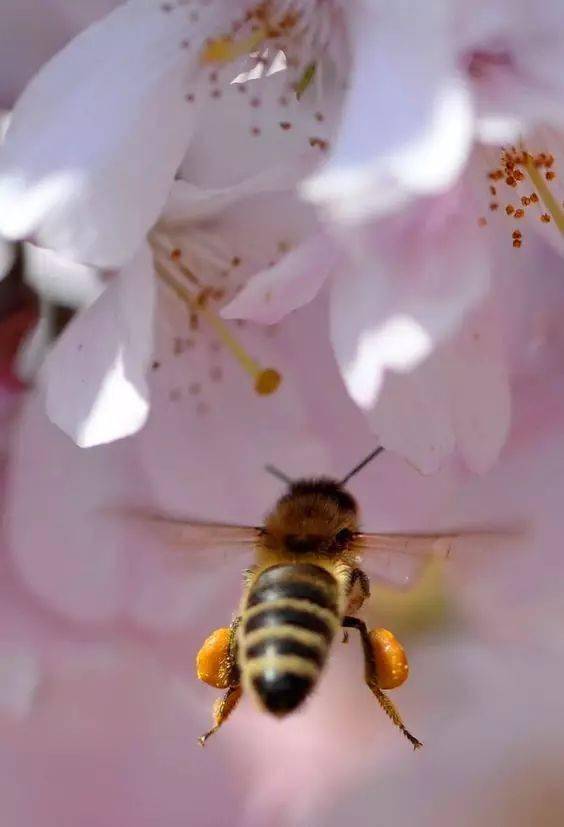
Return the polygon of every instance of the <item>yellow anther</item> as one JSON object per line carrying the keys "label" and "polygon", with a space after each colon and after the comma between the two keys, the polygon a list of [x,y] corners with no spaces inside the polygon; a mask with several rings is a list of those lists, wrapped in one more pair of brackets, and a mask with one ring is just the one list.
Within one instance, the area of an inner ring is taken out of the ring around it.
{"label": "yellow anther", "polygon": [[267,37],[267,29],[263,26],[258,26],[248,36],[235,41],[232,37],[226,36],[208,41],[201,54],[201,62],[204,64],[215,63],[229,63],[254,51],[262,44]]}
{"label": "yellow anther", "polygon": [[279,372],[271,368],[266,368],[260,372],[255,381],[255,389],[258,395],[265,396],[275,393],[281,384],[282,378]]}
{"label": "yellow anther", "polygon": [[299,100],[310,86],[314,79],[317,69],[316,63],[312,61],[305,69],[295,88],[296,96]]}

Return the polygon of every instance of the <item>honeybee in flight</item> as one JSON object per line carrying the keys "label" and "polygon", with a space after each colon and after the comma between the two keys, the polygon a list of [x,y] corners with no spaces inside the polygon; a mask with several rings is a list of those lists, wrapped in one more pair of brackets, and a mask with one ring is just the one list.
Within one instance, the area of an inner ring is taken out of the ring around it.
{"label": "honeybee in flight", "polygon": [[152,518],[168,530],[182,547],[208,553],[215,547],[254,550],[255,563],[245,571],[241,606],[230,626],[216,630],[206,641],[197,656],[197,677],[213,686],[227,690],[214,707],[214,726],[199,739],[202,745],[219,729],[236,706],[243,693],[250,695],[262,710],[281,718],[297,710],[316,687],[332,644],[341,628],[358,630],[364,655],[365,681],[386,714],[416,749],[422,745],[406,728],[396,708],[384,691],[403,684],[409,671],[404,650],[391,632],[384,629],[370,630],[356,614],[370,594],[370,580],[360,564],[363,556],[378,558],[390,571],[396,562],[421,561],[436,553],[447,556],[453,543],[465,533],[421,534],[374,534],[360,531],[358,505],[344,485],[383,450],[380,446],[340,481],[328,478],[291,480],[271,465],[267,468],[289,486],[260,527],[242,526]]}

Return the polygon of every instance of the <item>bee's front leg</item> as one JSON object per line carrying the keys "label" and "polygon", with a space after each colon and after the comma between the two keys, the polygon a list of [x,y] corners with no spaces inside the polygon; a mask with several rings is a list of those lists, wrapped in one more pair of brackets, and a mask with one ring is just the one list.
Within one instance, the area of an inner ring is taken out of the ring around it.
{"label": "bee's front leg", "polygon": [[348,577],[348,581],[346,591],[348,599],[347,611],[349,614],[356,613],[370,596],[370,583],[368,578],[364,572],[358,568],[351,568]]}
{"label": "bee's front leg", "polygon": [[237,617],[228,628],[218,629],[209,636],[200,650],[197,657],[197,674],[199,679],[208,684],[217,688],[227,689],[225,695],[216,701],[213,711],[214,727],[198,739],[204,745],[209,737],[217,731],[235,708],[241,696],[240,677],[237,662],[237,631],[241,618]]}

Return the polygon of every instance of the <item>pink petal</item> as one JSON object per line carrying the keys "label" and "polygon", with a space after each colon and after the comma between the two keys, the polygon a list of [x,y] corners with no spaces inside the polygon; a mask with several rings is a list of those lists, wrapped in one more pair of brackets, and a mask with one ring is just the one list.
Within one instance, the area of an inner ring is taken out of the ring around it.
{"label": "pink petal", "polygon": [[[279,171],[280,181],[285,188],[289,188],[298,178],[310,174],[326,160],[324,148],[332,142],[339,122],[343,94],[342,85],[334,78],[328,77],[321,94],[307,95],[298,100],[292,85],[293,75],[285,70],[242,82],[230,83],[233,67],[215,69],[216,81],[203,94],[212,98],[202,110],[198,125],[181,168],[182,177],[203,189],[235,188],[262,173]],[[214,89],[221,89],[221,98],[213,98]],[[293,164],[297,164],[297,172],[292,171]]]}
{"label": "pink petal", "polygon": [[435,345],[455,331],[466,313],[482,299],[489,287],[490,267],[485,239],[472,219],[472,203],[466,193],[455,193],[425,202],[394,219],[372,223],[356,232],[342,233],[343,246],[351,252],[351,261],[345,263],[334,284],[331,308],[331,323],[333,345],[350,394],[365,409],[374,404],[386,369],[404,372],[411,370],[427,357]]}
{"label": "pink petal", "polygon": [[[12,238],[34,235],[38,243],[74,258],[103,267],[118,268],[129,259],[159,215],[194,128],[197,109],[185,99],[198,70],[198,44],[212,31],[218,9],[200,10],[200,22],[193,24],[185,6],[161,4],[155,0],[131,0],[76,38],[37,75],[18,103],[0,157],[0,231]],[[191,49],[181,47],[186,37],[195,39]]]}
{"label": "pink petal", "polygon": [[11,106],[34,74],[58,49],[62,48],[67,40],[82,28],[109,11],[117,5],[118,0],[91,0],[86,4],[71,3],[66,0],[52,0],[47,4],[41,0],[4,0],[2,7],[2,26],[0,30],[0,54],[2,54],[2,73],[0,79],[0,106]]}
{"label": "pink petal", "polygon": [[369,10],[360,4],[355,18],[353,51],[355,60],[351,87],[343,115],[341,131],[329,164],[304,187],[306,195],[327,208],[330,215],[338,220],[362,219],[376,212],[386,211],[409,193],[428,193],[444,191],[454,182],[466,160],[473,136],[472,106],[467,85],[457,74],[453,44],[448,34],[448,5],[441,2],[427,5],[414,15],[412,4],[400,2],[387,6],[384,14],[376,5]]}
{"label": "pink petal", "polygon": [[[490,266],[486,239],[464,212],[441,215],[450,202],[440,199],[424,209],[425,222],[402,220],[382,222],[379,232],[365,230],[358,236],[357,255],[364,268],[336,280],[332,298],[332,334],[335,351],[349,394],[366,413],[379,440],[427,472],[436,470],[457,446],[471,469],[484,472],[495,461],[508,433],[510,410],[507,370],[496,323],[485,305],[478,316],[468,316],[488,291]],[[380,255],[369,269],[365,261],[366,252],[375,249],[380,238]]]}
{"label": "pink petal", "polygon": [[146,243],[130,264],[117,274],[100,298],[88,309],[74,319],[57,342],[49,357],[46,369],[47,411],[51,420],[82,447],[89,447],[125,437],[141,428],[146,419],[149,407],[148,392],[145,375],[151,359],[154,292],[154,271],[151,251]]}
{"label": "pink petal", "polygon": [[505,352],[502,344],[499,318],[490,306],[475,313],[464,323],[456,342],[456,356],[451,373],[451,389],[455,435],[458,448],[470,469],[478,473],[485,473],[494,465],[508,437],[511,420],[511,397]]}
{"label": "pink petal", "polygon": [[222,316],[227,319],[248,319],[260,324],[273,324],[278,322],[291,312],[311,301],[317,294],[335,265],[337,253],[332,246],[331,241],[322,234],[318,233],[284,256],[278,264],[255,275],[233,301],[223,308]]}

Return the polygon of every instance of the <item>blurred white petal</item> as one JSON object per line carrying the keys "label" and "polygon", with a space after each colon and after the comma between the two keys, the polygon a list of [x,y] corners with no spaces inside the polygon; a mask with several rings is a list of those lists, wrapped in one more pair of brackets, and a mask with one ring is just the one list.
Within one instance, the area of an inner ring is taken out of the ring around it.
{"label": "blurred white petal", "polygon": [[99,299],[64,331],[51,353],[46,366],[47,411],[51,420],[83,447],[101,444],[127,436],[142,427],[148,414],[149,404],[146,376],[153,347],[152,329],[155,285],[152,255],[146,243],[131,262],[119,273]]}

